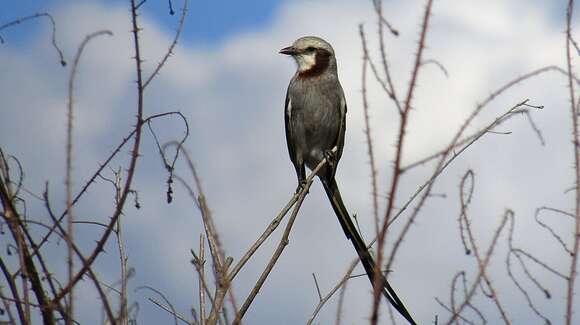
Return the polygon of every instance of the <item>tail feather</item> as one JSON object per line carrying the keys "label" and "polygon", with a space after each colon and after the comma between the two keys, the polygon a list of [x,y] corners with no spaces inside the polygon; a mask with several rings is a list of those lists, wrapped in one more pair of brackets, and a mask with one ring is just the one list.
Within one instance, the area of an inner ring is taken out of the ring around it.
{"label": "tail feather", "polygon": [[[344,205],[334,177],[330,182],[321,178],[325,190],[337,217],[347,238],[351,241],[372,284],[374,284],[375,274],[375,267],[376,263],[368,250],[366,245],[361,237],[352,221],[348,212]],[[380,272],[383,284],[383,294],[390,304],[412,325],[417,325],[384,276]]]}

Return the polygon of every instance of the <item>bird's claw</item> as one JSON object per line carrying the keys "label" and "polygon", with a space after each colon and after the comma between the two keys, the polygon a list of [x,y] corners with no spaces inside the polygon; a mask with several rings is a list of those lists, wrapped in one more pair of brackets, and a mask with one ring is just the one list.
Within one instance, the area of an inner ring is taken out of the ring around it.
{"label": "bird's claw", "polygon": [[323,154],[327,161],[327,163],[331,163],[333,162],[335,158],[335,154],[330,150],[325,150]]}
{"label": "bird's claw", "polygon": [[300,193],[303,189],[305,189],[308,182],[304,179],[305,180],[300,180],[296,189],[296,194]]}

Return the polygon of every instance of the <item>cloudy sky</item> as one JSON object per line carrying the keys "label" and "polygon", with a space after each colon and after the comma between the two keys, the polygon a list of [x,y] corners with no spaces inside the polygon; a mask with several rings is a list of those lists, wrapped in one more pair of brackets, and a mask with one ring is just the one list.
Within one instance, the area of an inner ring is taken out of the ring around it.
{"label": "cloudy sky", "polygon": [[[356,213],[365,239],[373,236],[370,173],[364,135],[361,89],[362,50],[357,25],[364,24],[372,57],[379,64],[375,17],[370,1],[310,0],[284,1],[253,0],[227,3],[212,1],[191,3],[183,34],[174,55],[146,92],[145,115],[177,110],[187,117],[191,134],[185,145],[195,162],[227,253],[237,260],[293,194],[296,182],[284,140],[283,103],[287,84],[294,71],[294,62],[276,52],[302,35],[319,35],[335,47],[340,78],[349,104],[346,146],[336,178],[350,213]],[[468,168],[475,170],[475,192],[470,214],[480,248],[486,248],[507,207],[516,211],[515,242],[564,273],[571,263],[557,242],[534,222],[534,210],[543,205],[570,211],[573,207],[573,168],[569,100],[564,76],[552,71],[515,86],[489,105],[468,130],[473,132],[524,99],[546,108],[530,113],[546,141],[543,146],[524,115],[513,119],[496,129],[510,134],[488,134],[467,150],[440,177],[429,200],[403,244],[390,279],[418,322],[425,324],[449,316],[434,300],[448,301],[451,280],[457,271],[466,270],[469,280],[474,278],[476,261],[463,253],[457,224],[459,181]],[[435,0],[424,58],[438,60],[448,72],[448,77],[434,64],[421,69],[403,160],[409,164],[444,147],[475,106],[501,85],[532,70],[549,65],[565,66],[564,40],[565,1],[518,0],[470,1]],[[101,36],[89,44],[79,66],[76,88],[74,142],[74,185],[77,190],[133,126],[136,101],[128,3],[117,1],[64,1],[5,3],[0,11],[0,24],[37,12],[50,11],[57,23],[57,41],[70,63],[84,36],[98,30],[112,30],[113,37]],[[39,194],[49,180],[52,203],[57,210],[64,206],[64,162],[67,83],[70,65],[63,69],[50,42],[50,24],[41,18],[0,32],[6,43],[0,45],[0,147],[21,160],[26,176],[26,189]],[[184,189],[176,186],[174,203],[165,203],[166,177],[151,134],[146,131],[135,185],[142,208],[127,207],[123,220],[129,263],[136,270],[131,282],[131,300],[139,304],[138,320],[143,324],[167,323],[172,318],[146,300],[150,292],[133,290],[146,284],[163,292],[183,315],[197,304],[197,282],[188,251],[197,246],[201,229],[200,216]],[[285,251],[248,313],[246,324],[305,323],[318,300],[311,274],[316,273],[323,294],[337,282],[356,253],[345,239],[319,184],[315,184],[307,197]],[[389,58],[398,93],[406,92],[425,1],[384,1],[385,16],[400,32],[400,37],[386,36]],[[373,139],[377,156],[380,203],[384,210],[398,120],[395,108],[375,82],[370,81],[369,96]],[[166,50],[177,25],[177,16],[169,16],[166,1],[149,1],[143,6],[141,19],[146,74],[150,73]],[[499,297],[513,323],[540,323],[508,276],[505,265],[507,232],[503,234],[490,269]],[[532,268],[554,297],[547,301],[524,280],[540,310],[556,324],[563,320],[566,283],[537,268]],[[106,221],[112,212],[113,192],[107,182],[99,181],[75,210],[80,220]],[[345,324],[364,324],[370,312],[370,285],[361,277],[349,281],[343,320]],[[253,258],[234,284],[238,302],[244,300],[277,243],[272,241]],[[400,206],[425,181],[434,166],[428,164],[404,175],[398,195]],[[115,283],[119,278],[117,252],[113,240],[96,263],[104,282]],[[77,291],[79,313],[89,323],[102,317],[93,307],[96,296],[88,282]],[[185,131],[180,119],[165,119],[152,124],[162,142],[178,139]],[[544,216],[570,245],[572,222],[559,215]],[[101,229],[79,224],[77,232],[87,253]],[[62,246],[55,242],[48,252],[57,272],[65,269]],[[476,300],[492,324],[501,320],[492,304],[479,293]],[[337,299],[328,303],[319,318],[321,324],[333,323]],[[38,201],[28,196],[30,217],[47,219]],[[129,155],[126,148],[110,167],[125,166]],[[191,179],[183,162],[179,162],[177,173]],[[404,222],[405,214],[393,227],[393,236]],[[574,35],[580,34],[580,25],[575,18]]]}

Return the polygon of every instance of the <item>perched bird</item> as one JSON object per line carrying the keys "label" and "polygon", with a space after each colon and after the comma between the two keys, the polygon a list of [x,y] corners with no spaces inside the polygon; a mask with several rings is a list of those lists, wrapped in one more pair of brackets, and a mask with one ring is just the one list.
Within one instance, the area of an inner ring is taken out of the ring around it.
{"label": "perched bird", "polygon": [[[345,135],[347,106],[342,88],[338,78],[335,54],[331,45],[320,37],[308,36],[297,39],[291,46],[283,48],[279,53],[292,56],[297,64],[297,69],[288,86],[285,103],[285,119],[286,139],[290,157],[297,174],[299,191],[304,184],[306,177],[305,166],[312,170],[326,157],[328,163],[317,173],[320,179],[346,236],[352,243],[372,284],[375,278],[375,263],[364,242],[354,225],[342,200],[335,178],[337,165],[343,151]],[[403,317],[411,324],[416,324],[405,307],[387,281],[381,272],[384,296]],[[332,152],[336,146],[336,153]]]}

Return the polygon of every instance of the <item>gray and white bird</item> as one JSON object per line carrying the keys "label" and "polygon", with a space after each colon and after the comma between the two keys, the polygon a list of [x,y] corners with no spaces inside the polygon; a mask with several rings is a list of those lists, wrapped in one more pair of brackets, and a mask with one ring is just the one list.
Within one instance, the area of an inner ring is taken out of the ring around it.
{"label": "gray and white bird", "polygon": [[[336,57],[332,46],[320,37],[307,36],[298,39],[291,46],[283,48],[279,53],[292,56],[297,64],[297,71],[289,83],[285,103],[285,125],[288,150],[298,178],[298,191],[303,185],[306,177],[305,166],[312,170],[326,157],[328,163],[319,171],[318,175],[347,238],[351,241],[372,284],[374,284],[376,264],[367,247],[353,223],[341,197],[335,178],[337,165],[343,151],[345,135],[347,106],[343,90],[338,78]],[[410,324],[416,324],[403,304],[382,274],[378,272],[382,278],[384,295],[389,302]],[[336,153],[331,152],[335,147]]]}

